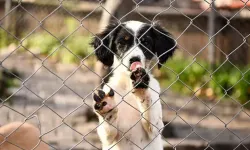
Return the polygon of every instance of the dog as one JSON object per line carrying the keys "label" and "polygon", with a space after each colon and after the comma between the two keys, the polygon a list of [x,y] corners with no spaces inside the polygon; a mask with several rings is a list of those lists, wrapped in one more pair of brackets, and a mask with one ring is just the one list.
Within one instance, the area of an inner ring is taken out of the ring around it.
{"label": "dog", "polygon": [[157,64],[159,69],[173,54],[176,48],[176,43],[171,34],[158,24],[149,24],[138,21],[128,21],[121,24],[112,23],[106,27],[106,29],[93,38],[91,44],[95,49],[95,54],[98,60],[102,62],[105,66],[109,67],[111,71],[104,80],[105,84],[101,89],[97,90],[93,93],[93,101],[94,99],[93,110],[97,114],[99,121],[99,125],[97,128],[97,132],[102,143],[102,149],[106,150],[110,149],[115,150],[137,150],[141,149],[150,150],[163,150],[163,145],[161,137],[161,132],[164,127],[162,119],[162,106],[159,98],[160,88],[159,82],[156,80],[150,72],[150,62],[154,57],[158,58]]}

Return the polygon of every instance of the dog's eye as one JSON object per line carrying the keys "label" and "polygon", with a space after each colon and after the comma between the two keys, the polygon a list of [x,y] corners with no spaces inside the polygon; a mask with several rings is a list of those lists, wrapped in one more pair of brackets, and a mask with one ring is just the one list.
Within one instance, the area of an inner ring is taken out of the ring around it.
{"label": "dog's eye", "polygon": [[146,47],[151,45],[152,41],[150,38],[145,37],[145,39],[143,36],[143,39],[142,37],[140,41],[142,45]]}
{"label": "dog's eye", "polygon": [[127,41],[131,38],[129,36],[125,36],[124,39],[126,41]]}
{"label": "dog's eye", "polygon": [[119,45],[126,45],[126,44],[130,38],[129,36],[125,36],[121,38],[117,41]]}
{"label": "dog's eye", "polygon": [[146,46],[150,44],[149,43],[147,40],[143,40],[142,43],[145,47]]}
{"label": "dog's eye", "polygon": [[118,45],[125,45],[126,43],[127,42],[123,40],[119,40],[118,43]]}

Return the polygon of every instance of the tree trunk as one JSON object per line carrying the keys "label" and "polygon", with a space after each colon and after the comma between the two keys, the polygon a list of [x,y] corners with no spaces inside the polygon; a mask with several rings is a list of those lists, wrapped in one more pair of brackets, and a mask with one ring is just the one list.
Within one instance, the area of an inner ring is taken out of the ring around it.
{"label": "tree trunk", "polygon": [[111,20],[113,16],[116,17],[115,14],[116,11],[119,6],[123,0],[107,0],[105,4],[103,9],[101,18],[100,22],[99,31],[100,31],[104,30],[107,25],[108,25]]}
{"label": "tree trunk", "polygon": [[[6,16],[8,12],[9,13],[11,9],[11,0],[5,0],[5,14]],[[10,17],[6,17],[5,22],[4,20],[4,25],[5,29],[7,29],[8,31],[10,24],[11,18]]]}
{"label": "tree trunk", "polygon": [[119,21],[116,19],[118,19],[122,22],[126,21],[127,19],[126,14],[128,14],[132,9],[135,4],[132,0],[107,0],[104,6],[105,9],[103,9],[102,16],[101,18],[99,30],[102,31],[111,21],[112,20]]}

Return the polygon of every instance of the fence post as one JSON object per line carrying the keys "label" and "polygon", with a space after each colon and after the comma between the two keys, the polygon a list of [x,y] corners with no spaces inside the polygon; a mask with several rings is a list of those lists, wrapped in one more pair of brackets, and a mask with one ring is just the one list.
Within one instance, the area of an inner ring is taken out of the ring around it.
{"label": "fence post", "polygon": [[[4,11],[5,9],[4,13],[6,16],[9,11],[10,11],[11,7],[11,0],[5,0],[5,6]],[[9,29],[10,21],[11,20],[10,17],[6,17],[5,22],[4,20],[4,25],[5,29]]]}
{"label": "fence post", "polygon": [[213,0],[211,3],[211,11],[209,12],[208,21],[208,27],[209,41],[211,41],[209,45],[208,46],[208,59],[210,64],[210,68],[213,69],[214,69],[215,65],[215,47],[212,43],[216,42],[215,41],[215,36],[214,38],[210,38],[214,35],[215,31],[215,24],[216,14],[214,9],[216,9],[216,8]]}

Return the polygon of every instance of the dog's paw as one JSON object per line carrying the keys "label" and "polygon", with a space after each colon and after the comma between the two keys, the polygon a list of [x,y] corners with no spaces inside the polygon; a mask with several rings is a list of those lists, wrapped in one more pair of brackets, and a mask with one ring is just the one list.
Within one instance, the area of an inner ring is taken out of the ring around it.
{"label": "dog's paw", "polygon": [[148,88],[149,81],[150,79],[148,74],[147,74],[145,69],[140,67],[139,67],[134,71],[132,72],[130,78],[132,79],[132,83],[135,89],[144,89]]}
{"label": "dog's paw", "polygon": [[114,94],[115,94],[113,90],[111,88],[110,91],[107,93],[106,93],[102,90],[98,90],[93,94],[94,106],[95,111],[99,113],[100,114],[104,114],[108,112],[112,111],[115,105],[114,98]]}

